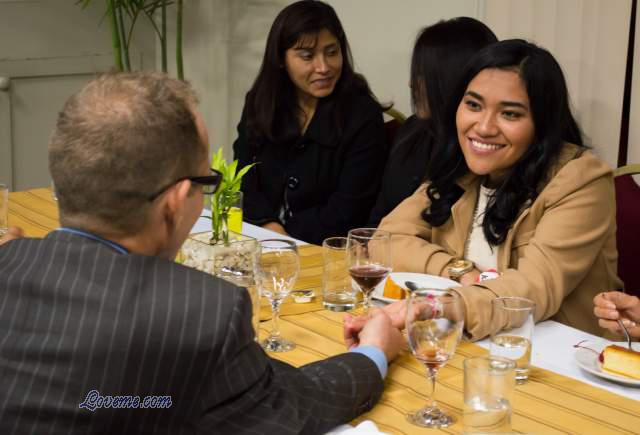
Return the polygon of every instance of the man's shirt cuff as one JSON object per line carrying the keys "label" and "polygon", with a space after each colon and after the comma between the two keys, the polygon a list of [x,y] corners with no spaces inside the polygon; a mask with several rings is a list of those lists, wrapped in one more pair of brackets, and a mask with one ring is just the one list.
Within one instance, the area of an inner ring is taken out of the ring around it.
{"label": "man's shirt cuff", "polygon": [[383,379],[386,377],[388,366],[387,360],[384,352],[377,347],[372,345],[367,345],[365,346],[359,346],[350,350],[350,352],[359,353],[366,356],[372,360],[378,368]]}

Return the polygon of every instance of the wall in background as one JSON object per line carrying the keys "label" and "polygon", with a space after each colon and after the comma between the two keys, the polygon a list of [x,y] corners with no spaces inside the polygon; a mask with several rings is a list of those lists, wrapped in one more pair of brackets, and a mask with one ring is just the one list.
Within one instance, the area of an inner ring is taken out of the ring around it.
{"label": "wall in background", "polygon": [[[630,116],[629,137],[628,163],[640,163],[640,8],[638,8],[636,16],[636,32],[635,36],[633,78],[632,96]],[[639,177],[636,181],[640,182]]]}
{"label": "wall in background", "polygon": [[[9,184],[11,189],[22,190],[51,185],[51,180],[48,171],[47,145],[59,112],[64,102],[97,73],[110,70],[114,64],[108,23],[104,18],[105,10],[104,1],[94,1],[87,9],[82,9],[72,0],[36,0],[0,1],[0,72],[4,85],[0,91],[0,182]],[[131,51],[131,60],[135,68],[154,69],[156,50],[151,27],[140,22]]]}
{"label": "wall in background", "polygon": [[[486,0],[484,21],[491,27],[499,38],[523,38],[531,40],[548,49],[560,63],[567,79],[574,113],[586,136],[588,143],[593,146],[596,152],[612,166],[616,167],[619,139],[631,4],[630,0],[609,1],[605,0]],[[635,127],[636,141],[630,140],[630,151],[640,158],[640,127]],[[640,76],[636,80],[636,87],[640,86]]]}

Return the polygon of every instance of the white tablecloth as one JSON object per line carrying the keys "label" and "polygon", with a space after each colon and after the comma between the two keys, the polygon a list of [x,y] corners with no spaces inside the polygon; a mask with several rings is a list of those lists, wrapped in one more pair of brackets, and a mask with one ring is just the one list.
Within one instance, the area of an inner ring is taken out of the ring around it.
{"label": "white tablecloth", "polygon": [[[290,237],[282,235],[273,231],[265,229],[261,227],[244,222],[242,232],[245,235],[256,238],[258,240],[273,238],[285,239],[293,241],[299,246],[306,245],[306,242]],[[205,217],[200,217],[191,230],[191,234],[208,231],[211,231],[211,220]],[[204,209],[201,216],[210,216],[210,210]]]}

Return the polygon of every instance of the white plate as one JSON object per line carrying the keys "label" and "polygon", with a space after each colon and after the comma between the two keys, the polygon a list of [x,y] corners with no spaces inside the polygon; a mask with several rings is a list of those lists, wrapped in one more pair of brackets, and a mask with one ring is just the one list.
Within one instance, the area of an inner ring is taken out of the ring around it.
{"label": "white plate", "polygon": [[[405,281],[411,281],[416,283],[420,287],[428,288],[443,289],[460,286],[460,284],[454,281],[441,277],[427,274],[403,272],[393,272],[389,275],[396,284],[406,289]],[[383,296],[384,286],[387,278],[377,285],[372,294],[372,298],[386,302],[394,302],[396,299]]]}
{"label": "white plate", "polygon": [[[615,344],[627,348],[627,342],[617,342],[613,343],[609,342],[598,342],[586,341],[580,345],[585,346],[598,352],[598,354],[588,349],[582,348],[578,348],[575,353],[575,359],[578,366],[582,369],[599,377],[619,383],[625,384],[631,386],[640,387],[640,380],[633,379],[628,377],[621,376],[606,372],[602,370],[602,365],[599,360],[598,355],[605,347],[611,344]],[[640,343],[635,342],[631,344],[634,351],[640,351]]]}

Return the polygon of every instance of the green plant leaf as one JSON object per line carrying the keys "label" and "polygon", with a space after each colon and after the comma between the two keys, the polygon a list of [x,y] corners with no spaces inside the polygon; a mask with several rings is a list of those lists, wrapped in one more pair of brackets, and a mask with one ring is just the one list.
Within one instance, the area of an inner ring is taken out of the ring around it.
{"label": "green plant leaf", "polygon": [[227,168],[228,170],[227,175],[229,184],[230,183],[231,183],[235,180],[236,170],[238,164],[238,160],[234,160],[231,164],[229,164]]}
{"label": "green plant leaf", "polygon": [[233,182],[240,181],[249,170],[256,165],[256,163],[252,163],[243,167],[236,175]]}
{"label": "green plant leaf", "polygon": [[213,154],[211,167],[216,170],[223,172],[223,165],[226,166],[226,163],[223,157],[222,152],[222,148],[220,148],[217,152]]}

